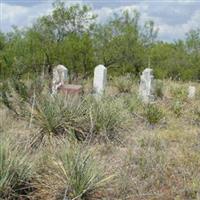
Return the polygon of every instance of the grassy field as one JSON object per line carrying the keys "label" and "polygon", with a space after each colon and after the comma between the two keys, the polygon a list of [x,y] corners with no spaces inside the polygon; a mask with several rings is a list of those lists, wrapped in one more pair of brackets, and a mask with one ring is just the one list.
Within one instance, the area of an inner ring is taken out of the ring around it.
{"label": "grassy field", "polygon": [[[163,81],[163,88],[158,88],[156,92],[159,97],[153,104],[144,105],[138,97],[138,83],[126,77],[120,77],[108,82],[105,96],[97,102],[91,94],[91,80],[84,82],[84,97],[66,97],[59,95],[55,97],[48,95],[45,89],[33,98],[32,94],[26,98],[15,91],[0,105],[0,199],[67,200],[93,200],[97,199],[108,200],[181,200],[200,199],[200,85],[196,83],[188,83],[174,82],[167,80]],[[197,93],[195,99],[187,99],[187,89],[190,84],[197,86]]]}

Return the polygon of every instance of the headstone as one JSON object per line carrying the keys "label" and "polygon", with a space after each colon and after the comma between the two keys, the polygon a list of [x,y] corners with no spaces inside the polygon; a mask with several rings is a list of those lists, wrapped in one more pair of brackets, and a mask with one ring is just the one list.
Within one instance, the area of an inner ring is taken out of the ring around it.
{"label": "headstone", "polygon": [[65,66],[61,65],[56,66],[53,70],[53,74],[52,89],[52,94],[56,94],[59,87],[65,84],[66,81],[67,83],[68,79],[68,70]]}
{"label": "headstone", "polygon": [[193,98],[195,97],[196,92],[196,88],[193,86],[189,86],[188,89],[188,98],[192,99]]}
{"label": "headstone", "polygon": [[93,87],[93,91],[94,89],[95,94],[100,95],[102,95],[105,89],[106,84],[107,80],[107,68],[103,65],[99,65],[95,67],[94,74]]}
{"label": "headstone", "polygon": [[149,103],[154,100],[154,94],[153,96],[154,88],[153,86],[154,82],[153,70],[149,68],[146,68],[143,72],[141,76],[140,77],[141,81],[140,79],[139,94],[139,95],[144,103]]}

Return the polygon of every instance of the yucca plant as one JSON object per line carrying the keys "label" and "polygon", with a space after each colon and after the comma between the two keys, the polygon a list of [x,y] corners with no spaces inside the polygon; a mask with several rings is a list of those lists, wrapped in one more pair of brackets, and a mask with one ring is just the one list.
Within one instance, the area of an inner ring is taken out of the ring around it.
{"label": "yucca plant", "polygon": [[9,139],[9,138],[1,135],[0,138],[0,197],[4,199],[20,199],[20,195],[24,196],[31,187],[28,183],[31,177],[32,173],[32,167],[28,153],[17,145],[14,145]]}
{"label": "yucca plant", "polygon": [[46,195],[46,197],[51,196],[55,197],[55,199],[69,199],[73,200],[78,199],[90,199],[90,197],[95,195],[95,194],[100,192],[107,181],[113,177],[106,177],[102,167],[101,168],[98,162],[94,156],[94,151],[90,151],[87,146],[82,146],[75,143],[66,143],[56,151],[54,157],[49,160],[51,160],[50,164],[45,171],[46,174],[42,174],[39,180],[38,188],[42,189],[37,191],[40,196]]}
{"label": "yucca plant", "polygon": [[44,137],[46,137],[51,140],[53,136],[65,135],[72,132],[74,133],[77,139],[82,140],[86,139],[89,136],[103,136],[104,139],[113,139],[116,134],[121,128],[125,127],[128,117],[128,113],[124,106],[122,99],[119,99],[104,97],[98,100],[91,96],[87,96],[83,99],[79,99],[72,97],[63,97],[58,95],[54,97],[50,96],[43,97],[39,102],[36,102],[35,108],[32,114],[33,116],[33,122],[39,129],[39,134],[36,136],[42,141]]}
{"label": "yucca plant", "polygon": [[160,119],[163,119],[164,115],[163,111],[155,104],[149,104],[145,106],[144,107],[144,115],[147,120],[149,124],[154,125],[162,120]]}
{"label": "yucca plant", "polygon": [[41,99],[37,100],[35,106],[31,115],[33,115],[33,122],[38,128],[39,126],[39,132],[37,136],[35,136],[41,140],[42,141],[46,136],[49,140],[50,139],[54,136],[59,136],[67,133],[71,131],[72,130],[77,131],[82,131],[80,130],[82,129],[78,127],[83,123],[80,121],[84,119],[84,110],[82,107],[81,100],[78,99],[74,97],[66,96],[66,97],[58,95],[56,96],[44,95]]}
{"label": "yucca plant", "polygon": [[34,123],[40,128],[40,132],[41,134],[50,136],[53,134],[58,134],[58,131],[61,126],[63,126],[64,122],[63,118],[64,114],[64,106],[63,104],[64,102],[57,98],[57,99],[53,97],[49,96],[44,96],[43,99],[40,100],[36,100],[35,108],[34,109],[32,115],[33,113],[33,117]]}
{"label": "yucca plant", "polygon": [[97,136],[103,136],[104,139],[108,139],[110,140],[114,139],[118,131],[124,127],[126,127],[126,124],[128,121],[129,116],[127,110],[126,110],[124,105],[122,99],[118,99],[114,98],[105,97],[100,100],[94,100],[91,102],[89,102],[89,106],[88,111],[89,113],[90,127],[89,131]]}

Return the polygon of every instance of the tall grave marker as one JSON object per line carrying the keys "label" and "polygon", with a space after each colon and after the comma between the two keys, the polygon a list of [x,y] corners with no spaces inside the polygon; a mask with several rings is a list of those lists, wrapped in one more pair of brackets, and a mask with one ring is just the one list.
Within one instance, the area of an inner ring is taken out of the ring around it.
{"label": "tall grave marker", "polygon": [[107,68],[103,65],[99,65],[95,67],[94,74],[93,85],[93,89],[95,93],[95,94],[100,95],[102,95],[105,90],[106,85],[107,81]]}

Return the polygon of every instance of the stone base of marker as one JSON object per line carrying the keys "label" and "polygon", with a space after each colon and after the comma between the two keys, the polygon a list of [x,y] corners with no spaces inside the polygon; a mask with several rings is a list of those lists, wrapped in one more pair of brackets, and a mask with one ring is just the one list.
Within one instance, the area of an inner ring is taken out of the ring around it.
{"label": "stone base of marker", "polygon": [[83,93],[83,87],[80,85],[75,85],[70,84],[66,85],[63,85],[58,88],[58,92],[66,95],[70,94],[71,95],[82,95]]}

